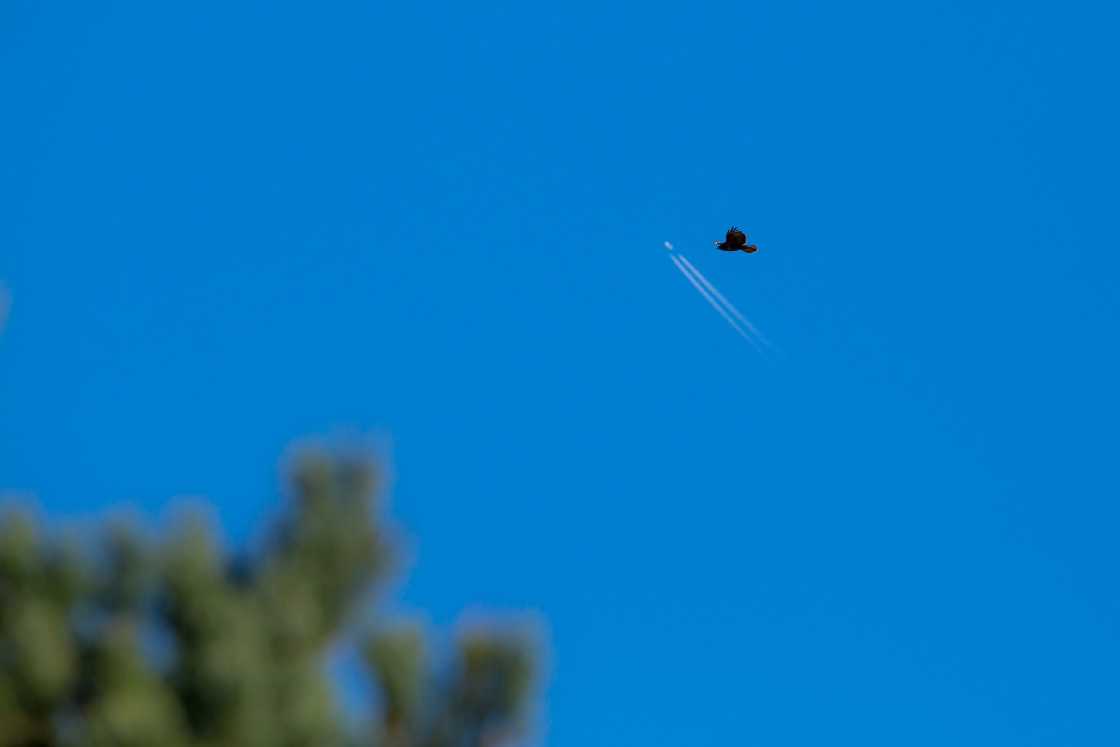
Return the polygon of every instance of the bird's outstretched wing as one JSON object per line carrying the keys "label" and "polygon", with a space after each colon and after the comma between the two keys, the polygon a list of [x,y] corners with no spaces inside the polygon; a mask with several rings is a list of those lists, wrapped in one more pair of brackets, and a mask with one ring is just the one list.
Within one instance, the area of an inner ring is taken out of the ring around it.
{"label": "bird's outstretched wing", "polygon": [[735,227],[733,227],[726,233],[726,243],[732,246],[741,247],[746,244],[746,235]]}

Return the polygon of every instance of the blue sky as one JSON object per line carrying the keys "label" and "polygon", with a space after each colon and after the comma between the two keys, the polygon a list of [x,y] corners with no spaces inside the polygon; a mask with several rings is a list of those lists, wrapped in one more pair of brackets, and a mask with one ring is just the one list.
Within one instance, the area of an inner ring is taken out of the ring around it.
{"label": "blue sky", "polygon": [[[536,610],[549,622],[553,662],[547,698],[549,744],[1116,744],[1120,737],[1120,599],[1117,355],[1120,116],[1115,3],[572,3],[147,4],[73,8],[9,3],[0,14],[0,275],[13,300],[0,348],[0,489],[29,492],[58,520],[129,504],[157,513],[176,495],[207,496],[233,542],[245,542],[275,505],[278,458],[296,438],[351,429],[392,440],[394,514],[410,534],[416,558],[400,603],[450,625],[462,609]],[[676,271],[662,242],[670,241],[765,333],[786,363],[766,364]],[[710,246],[734,223],[762,248],[756,255],[723,254]]]}

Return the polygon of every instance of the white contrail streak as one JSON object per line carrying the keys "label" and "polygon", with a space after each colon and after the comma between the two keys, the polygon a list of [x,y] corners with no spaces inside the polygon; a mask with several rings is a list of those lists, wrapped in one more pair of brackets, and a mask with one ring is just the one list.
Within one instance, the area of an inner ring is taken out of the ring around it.
{"label": "white contrail streak", "polygon": [[681,263],[676,256],[671,256],[672,260],[685,277],[690,281],[703,296],[735,329],[746,340],[761,354],[762,350],[755,342],[697,281]]}
{"label": "white contrail streak", "polygon": [[750,323],[748,319],[731,304],[683,255],[679,255],[681,260],[684,264],[723,305],[729,310],[756,336],[765,344],[769,346],[770,344],[756,328]]}
{"label": "white contrail streak", "polygon": [[11,297],[2,282],[0,282],[0,332],[1,334],[6,324],[8,312],[11,304]]}

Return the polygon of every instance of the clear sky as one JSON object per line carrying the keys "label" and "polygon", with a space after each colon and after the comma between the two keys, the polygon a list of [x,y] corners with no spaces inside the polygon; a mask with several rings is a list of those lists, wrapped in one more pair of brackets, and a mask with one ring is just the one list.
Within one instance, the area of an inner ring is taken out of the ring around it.
{"label": "clear sky", "polygon": [[[119,3],[71,7],[8,2],[0,16],[0,276],[13,300],[0,346],[0,488],[33,492],[50,517],[90,516],[126,502],[156,513],[176,495],[206,495],[235,543],[245,541],[275,504],[277,460],[295,438],[352,429],[392,440],[394,513],[410,534],[416,559],[401,601],[445,626],[465,607],[539,610],[552,631],[549,744],[1116,745],[1120,740],[1120,512],[1117,300],[1120,181],[1116,2],[494,3]],[[767,364],[673,267],[668,240],[762,330],[781,359]],[[762,249],[750,256],[711,247],[735,223]]]}

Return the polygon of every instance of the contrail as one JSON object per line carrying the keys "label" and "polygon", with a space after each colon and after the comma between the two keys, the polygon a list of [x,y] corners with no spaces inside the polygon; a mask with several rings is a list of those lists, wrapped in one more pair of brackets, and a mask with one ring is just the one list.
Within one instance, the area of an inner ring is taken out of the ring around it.
{"label": "contrail", "polygon": [[704,297],[735,329],[746,340],[761,354],[762,350],[755,342],[717,302],[712,297],[697,281],[681,263],[676,256],[671,256],[672,260],[685,277],[689,280]]}
{"label": "contrail", "polygon": [[0,282],[0,332],[1,334],[6,324],[8,312],[11,304],[11,297],[3,283],[4,282]]}
{"label": "contrail", "polygon": [[729,310],[756,336],[765,344],[769,346],[770,344],[765,338],[749,321],[744,315],[740,312],[686,259],[683,255],[679,255],[681,260],[684,264],[725,307]]}

